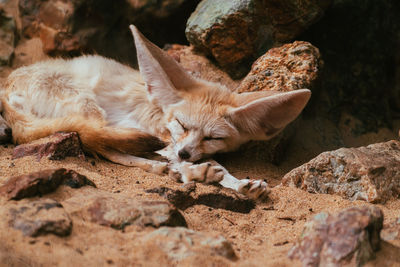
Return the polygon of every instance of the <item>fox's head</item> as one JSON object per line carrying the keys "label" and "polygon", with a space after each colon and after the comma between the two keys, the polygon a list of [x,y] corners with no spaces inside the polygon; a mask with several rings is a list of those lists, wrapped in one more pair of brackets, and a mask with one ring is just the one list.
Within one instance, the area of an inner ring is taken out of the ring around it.
{"label": "fox's head", "polygon": [[284,127],[298,116],[310,98],[311,92],[307,89],[303,89],[285,93],[269,92],[241,93],[241,94],[233,93],[221,85],[197,79],[188,74],[178,63],[163,51],[148,40],[139,32],[135,26],[131,25],[130,28],[134,36],[140,71],[146,84],[150,101],[162,109],[166,117],[167,127],[171,135],[171,140],[175,154],[178,159],[192,162],[219,152],[225,152],[233,150],[242,144],[250,140],[268,140],[280,132]]}

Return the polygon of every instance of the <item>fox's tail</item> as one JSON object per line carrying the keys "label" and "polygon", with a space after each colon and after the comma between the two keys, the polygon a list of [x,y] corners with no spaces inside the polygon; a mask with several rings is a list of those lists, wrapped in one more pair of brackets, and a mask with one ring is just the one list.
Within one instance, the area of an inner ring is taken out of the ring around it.
{"label": "fox's tail", "polygon": [[91,153],[103,155],[110,151],[117,151],[125,154],[138,155],[142,153],[155,151],[165,147],[165,143],[158,138],[154,136],[136,129],[128,128],[119,128],[107,126],[104,121],[94,120],[77,116],[47,119],[39,118],[29,118],[13,110],[10,112],[5,112],[5,118],[12,128],[13,141],[18,144],[25,143],[44,137],[48,136],[57,132],[77,132],[85,150]]}

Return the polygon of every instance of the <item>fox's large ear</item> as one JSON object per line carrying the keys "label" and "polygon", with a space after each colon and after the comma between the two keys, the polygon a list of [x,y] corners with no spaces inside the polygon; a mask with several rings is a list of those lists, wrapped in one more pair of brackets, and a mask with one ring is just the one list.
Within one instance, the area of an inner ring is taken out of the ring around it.
{"label": "fox's large ear", "polygon": [[178,91],[188,89],[196,84],[196,80],[192,77],[171,57],[158,47],[155,45],[142,35],[134,25],[129,25],[134,38],[140,72],[146,84],[150,97],[163,107],[178,102],[180,99]]}
{"label": "fox's large ear", "polygon": [[299,115],[307,103],[311,95],[311,91],[307,89],[303,89],[269,96],[254,100],[244,105],[228,111],[227,117],[240,131],[245,132],[257,139],[262,139],[266,137],[271,137],[279,132]]}

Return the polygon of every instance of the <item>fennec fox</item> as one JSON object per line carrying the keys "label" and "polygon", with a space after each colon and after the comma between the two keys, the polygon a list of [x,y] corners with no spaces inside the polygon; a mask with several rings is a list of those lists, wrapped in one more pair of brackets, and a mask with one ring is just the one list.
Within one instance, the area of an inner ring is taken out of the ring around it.
{"label": "fennec fox", "polygon": [[[14,143],[25,143],[61,131],[74,131],[78,132],[85,150],[102,156],[110,161],[128,166],[135,166],[154,173],[168,173],[183,182],[195,181],[208,183],[219,182],[222,186],[234,189],[254,199],[263,198],[268,192],[267,185],[263,180],[237,179],[228,173],[226,169],[214,162],[194,163],[216,153],[234,150],[249,140],[266,140],[274,136],[299,115],[310,97],[310,91],[306,89],[277,94],[262,92],[237,94],[230,91],[221,85],[193,78],[175,61],[141,34],[132,24],[130,28],[134,37],[140,72],[129,67],[100,56],[84,56],[68,60],[60,59],[52,59],[17,69],[10,74],[6,83],[6,87],[2,94],[3,116],[12,129]],[[169,162],[164,162],[143,158],[143,152],[156,151],[167,158]]]}

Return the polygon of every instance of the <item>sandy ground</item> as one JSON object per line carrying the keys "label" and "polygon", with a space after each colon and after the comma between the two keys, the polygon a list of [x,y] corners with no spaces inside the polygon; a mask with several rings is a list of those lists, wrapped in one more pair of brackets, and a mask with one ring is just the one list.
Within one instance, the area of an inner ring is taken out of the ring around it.
{"label": "sandy ground", "polygon": [[[233,263],[222,259],[205,264],[245,266],[294,266],[295,263],[287,259],[287,254],[301,233],[305,222],[321,211],[336,212],[347,207],[367,204],[362,201],[349,201],[337,196],[310,194],[297,189],[276,186],[272,190],[270,197],[266,202],[257,204],[248,214],[215,208],[205,205],[195,205],[182,211],[189,228],[200,231],[221,233],[231,242],[239,259]],[[66,260],[60,265],[77,264],[81,265],[87,259],[98,259],[87,264],[94,266],[109,261],[119,266],[130,263],[135,252],[128,257],[126,253],[134,243],[131,238],[139,231],[134,227],[127,227],[123,232],[87,222],[76,225],[70,237],[64,238],[49,236],[33,238],[24,237],[16,231],[12,231],[6,240],[12,244],[19,243],[17,251],[13,251],[21,263],[25,263],[29,266],[35,265],[36,257],[50,265],[55,264],[54,260],[61,256]],[[140,199],[164,200],[159,195],[145,192],[144,190],[162,186],[174,189],[181,189],[182,185],[165,176],[159,176],[147,173],[138,168],[126,167],[102,160],[88,157],[84,160],[70,158],[60,161],[52,161],[45,159],[38,161],[33,157],[11,160],[13,145],[0,146],[0,186],[8,177],[45,169],[61,167],[75,170],[91,179],[99,189]],[[255,178],[264,178],[273,186],[278,185],[281,178],[287,171],[310,159],[318,143],[318,138],[306,139],[302,138],[303,142],[299,141],[300,136],[308,136],[307,127],[304,131],[299,131],[288,151],[286,160],[279,166],[252,159],[225,159],[225,165],[236,176],[242,178],[249,176]],[[384,243],[383,248],[377,255],[376,261],[371,263],[371,266],[383,266],[383,262],[390,266],[400,265],[400,249],[398,240],[391,244]],[[400,200],[394,200],[378,206],[384,211],[386,225],[393,222],[400,216]],[[70,189],[63,187],[48,196],[58,200],[74,194]],[[220,187],[198,184],[196,194],[214,193],[220,191]],[[361,137],[366,142],[376,141],[384,136],[394,134],[385,128],[380,134],[374,134]],[[135,262],[150,265],[164,262],[153,255],[149,256],[154,260],[144,260],[143,255],[137,255]],[[95,256],[105,250],[110,257]],[[49,252],[52,256],[44,255],[45,250]],[[141,231],[150,231],[153,229],[146,229]]]}

